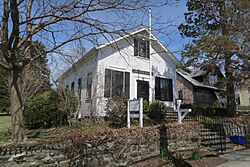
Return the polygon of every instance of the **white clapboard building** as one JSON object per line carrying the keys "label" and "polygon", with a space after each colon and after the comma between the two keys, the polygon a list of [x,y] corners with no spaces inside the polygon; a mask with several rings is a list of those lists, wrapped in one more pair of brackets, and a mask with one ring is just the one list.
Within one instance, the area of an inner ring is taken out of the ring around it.
{"label": "white clapboard building", "polygon": [[168,106],[174,107],[174,99],[177,98],[176,81],[176,67],[179,62],[163,45],[160,41],[156,39],[152,34],[150,39],[149,37],[149,32],[147,29],[143,28],[103,45],[96,47],[94,47],[88,52],[77,62],[58,78],[58,88],[67,88],[75,92],[81,100],[79,110],[80,116],[105,116],[106,100],[107,98],[125,95],[130,99],[142,97],[145,99],[150,99],[163,101]]}

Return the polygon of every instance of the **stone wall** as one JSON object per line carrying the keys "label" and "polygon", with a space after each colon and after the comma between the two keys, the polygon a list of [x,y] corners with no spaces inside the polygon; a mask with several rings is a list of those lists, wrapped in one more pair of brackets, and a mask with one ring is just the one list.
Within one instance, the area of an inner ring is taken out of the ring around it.
{"label": "stone wall", "polygon": [[175,152],[177,151],[197,149],[200,145],[199,132],[200,128],[200,124],[190,122],[183,125],[176,124],[164,125],[160,127],[155,126],[140,128],[109,130],[103,132],[87,133],[71,133],[64,136],[66,137],[58,141],[53,141],[49,143],[40,144],[32,146],[28,145],[4,147],[0,148],[0,166],[23,166],[27,167],[34,166],[81,166],[79,165],[88,166],[123,166],[134,163],[138,161],[158,155],[160,154],[160,149],[168,147],[170,151]]}

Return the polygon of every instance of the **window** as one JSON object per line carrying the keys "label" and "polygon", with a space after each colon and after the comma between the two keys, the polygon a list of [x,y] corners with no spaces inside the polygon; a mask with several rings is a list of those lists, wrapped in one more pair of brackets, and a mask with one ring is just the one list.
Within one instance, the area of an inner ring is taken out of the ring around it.
{"label": "window", "polygon": [[129,98],[130,74],[127,72],[118,71],[107,69],[105,71],[105,84],[104,97],[112,97],[124,95]]}
{"label": "window", "polygon": [[75,82],[72,82],[71,85],[71,91],[74,92],[74,90]]}
{"label": "window", "polygon": [[183,100],[183,91],[181,90],[182,91],[178,91],[178,99]]}
{"label": "window", "polygon": [[218,83],[218,76],[217,75],[209,74],[209,84],[212,85],[216,84],[217,81]]}
{"label": "window", "polygon": [[248,92],[250,95],[250,87],[248,87]]}
{"label": "window", "polygon": [[215,98],[214,95],[214,93],[208,90],[204,90],[198,89],[197,91],[196,89],[194,94],[195,100],[193,100],[197,103],[204,103],[208,104],[213,102]]}
{"label": "window", "polygon": [[79,102],[81,102],[81,98],[82,84],[82,78],[78,78],[78,96]]}
{"label": "window", "polygon": [[135,38],[134,41],[134,55],[137,56],[147,58],[149,58],[149,52],[150,54],[149,46],[149,42],[148,40],[138,39]]}
{"label": "window", "polygon": [[89,72],[87,75],[87,89],[86,94],[87,92],[86,97],[87,98],[91,98],[92,96],[91,97],[92,93],[92,72]]}
{"label": "window", "polygon": [[155,80],[155,98],[156,100],[167,101],[173,101],[173,88],[172,79],[168,79],[156,77]]}

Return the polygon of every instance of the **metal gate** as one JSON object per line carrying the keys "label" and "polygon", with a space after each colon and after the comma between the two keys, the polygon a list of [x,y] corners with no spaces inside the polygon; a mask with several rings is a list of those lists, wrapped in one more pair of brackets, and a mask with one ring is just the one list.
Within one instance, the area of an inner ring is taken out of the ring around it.
{"label": "metal gate", "polygon": [[241,145],[246,146],[247,142],[246,131],[248,126],[246,125],[238,125],[234,123],[230,122],[226,122],[222,119],[211,122],[202,122],[203,126],[201,130],[201,145],[206,147],[210,151],[218,152],[216,153],[222,154],[226,151],[234,150],[235,146],[237,146]]}

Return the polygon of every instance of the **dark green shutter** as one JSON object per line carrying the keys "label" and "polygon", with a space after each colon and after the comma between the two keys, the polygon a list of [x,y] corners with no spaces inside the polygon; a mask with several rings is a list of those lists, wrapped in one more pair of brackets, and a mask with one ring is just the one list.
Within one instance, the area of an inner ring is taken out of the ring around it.
{"label": "dark green shutter", "polygon": [[173,86],[172,79],[168,79],[168,89],[169,93],[167,94],[169,94],[168,101],[173,101]]}
{"label": "dark green shutter", "polygon": [[129,72],[125,72],[125,95],[129,100],[130,96],[130,73]]}
{"label": "dark green shutter", "polygon": [[104,93],[104,97],[110,97],[111,82],[111,70],[109,69],[105,69],[105,80]]}
{"label": "dark green shutter", "polygon": [[138,41],[135,37],[134,40],[134,56],[138,56]]}
{"label": "dark green shutter", "polygon": [[148,40],[147,42],[146,45],[147,43],[146,48],[146,57],[149,58],[150,58],[150,44]]}
{"label": "dark green shutter", "polygon": [[160,97],[160,79],[161,78],[157,77],[155,79],[155,99],[157,100],[161,100]]}

